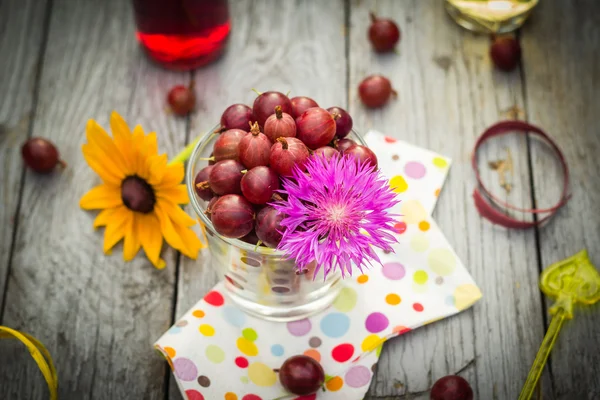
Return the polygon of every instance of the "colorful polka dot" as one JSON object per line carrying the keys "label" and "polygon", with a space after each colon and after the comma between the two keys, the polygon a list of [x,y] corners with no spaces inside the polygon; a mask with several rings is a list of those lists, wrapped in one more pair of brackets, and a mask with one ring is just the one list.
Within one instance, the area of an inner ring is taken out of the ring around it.
{"label": "colorful polka dot", "polygon": [[406,175],[410,178],[415,179],[419,179],[423,178],[426,174],[426,170],[425,166],[421,163],[420,162],[412,161],[413,162],[408,162],[404,167],[404,171]]}
{"label": "colorful polka dot", "polygon": [[165,347],[164,350],[166,353],[170,358],[174,358],[176,355],[176,351],[171,347]]}
{"label": "colorful polka dot", "polygon": [[262,400],[262,398],[256,395],[252,394],[247,394],[249,395],[245,395],[241,400]]}
{"label": "colorful polka dot", "polygon": [[311,331],[312,325],[310,320],[305,318],[301,320],[288,322],[287,324],[287,328],[290,334],[297,337],[305,335]]}
{"label": "colorful polka dot", "polygon": [[397,142],[397,139],[387,136],[384,136],[384,140],[388,143],[393,143]]}
{"label": "colorful polka dot", "polygon": [[401,297],[398,295],[394,293],[391,293],[387,295],[385,299],[387,304],[394,305],[394,306],[400,304],[401,300]]}
{"label": "colorful polka dot", "polygon": [[443,277],[439,276],[437,278],[436,276],[435,282],[437,285],[441,285],[445,282],[444,281]]}
{"label": "colorful polka dot", "polygon": [[246,358],[242,357],[238,357],[235,359],[235,363],[238,367],[243,368],[247,368],[249,364],[248,360]]}
{"label": "colorful polka dot", "polygon": [[204,398],[202,394],[199,391],[191,389],[190,390],[186,390],[185,393],[188,400],[204,400]]}
{"label": "colorful polka dot", "polygon": [[223,318],[231,325],[235,327],[241,327],[245,324],[246,320],[246,314],[238,308],[233,306],[225,306],[222,311]]}
{"label": "colorful polka dot", "polygon": [[412,250],[419,253],[423,252],[427,250],[429,246],[429,239],[426,234],[422,233],[423,232],[418,232],[413,235],[410,241],[410,246]]}
{"label": "colorful polka dot", "polygon": [[325,385],[327,390],[332,392],[339,391],[343,386],[343,380],[340,376],[335,376],[327,381]]}
{"label": "colorful polka dot", "polygon": [[380,357],[380,355],[382,351],[383,347],[383,343],[382,343],[377,347],[376,352],[376,356],[379,357]]}
{"label": "colorful polka dot", "polygon": [[271,352],[273,355],[278,357],[283,355],[284,353],[284,347],[278,344],[274,344],[276,345],[271,346]]}
{"label": "colorful polka dot", "polygon": [[[243,384],[248,384],[249,382],[249,380],[247,376],[242,376],[241,375],[240,380]],[[247,397],[242,398],[244,399]]]}
{"label": "colorful polka dot", "polygon": [[413,309],[418,312],[422,312],[424,309],[423,305],[419,303],[414,303],[413,305]]}
{"label": "colorful polka dot", "polygon": [[363,284],[367,282],[369,279],[368,275],[361,275],[357,277],[357,281],[359,284]]}
{"label": "colorful polka dot", "polygon": [[254,329],[250,328],[247,328],[242,331],[242,336],[249,341],[254,342],[258,337],[258,336]]}
{"label": "colorful polka dot", "polygon": [[315,348],[319,347],[322,343],[321,339],[317,337],[312,337],[309,341],[309,346],[313,348]]}
{"label": "colorful polka dot", "polygon": [[200,310],[194,310],[192,314],[194,317],[199,318],[203,318],[205,315],[204,311]]}
{"label": "colorful polka dot", "polygon": [[371,376],[371,371],[366,367],[361,365],[357,365],[349,369],[345,375],[345,381],[347,385],[354,388],[358,388],[366,385],[370,382]]}
{"label": "colorful polka dot", "polygon": [[224,397],[224,400],[238,400],[238,398],[236,394],[231,392],[227,392]]}
{"label": "colorful polka dot", "polygon": [[434,195],[435,197],[439,197],[439,196],[441,192],[441,188],[439,188],[435,190]]}
{"label": "colorful polka dot", "polygon": [[188,322],[185,320],[182,320],[178,321],[175,325],[178,327],[184,327],[188,325]]}
{"label": "colorful polka dot", "polygon": [[206,302],[211,305],[218,307],[223,305],[224,303],[224,299],[222,295],[218,292],[216,291],[211,291],[205,295],[204,300]]}
{"label": "colorful polka dot", "polygon": [[400,159],[399,155],[395,154],[393,155],[392,156],[392,160],[394,161],[398,161]]}
{"label": "colorful polka dot", "polygon": [[481,292],[475,285],[469,284],[464,284],[457,287],[454,292],[454,299],[455,307],[460,310],[467,308],[471,305],[482,296]]}
{"label": "colorful polka dot", "polygon": [[385,339],[380,338],[379,336],[375,334],[371,334],[364,339],[361,345],[361,349],[365,352],[368,352],[373,350],[382,343]]}
{"label": "colorful polka dot", "polygon": [[211,383],[210,379],[207,377],[203,375],[201,376],[199,376],[197,380],[198,384],[203,387],[209,387]]}
{"label": "colorful polka dot", "polygon": [[355,306],[357,302],[357,292],[350,287],[346,286],[340,290],[340,292],[334,302],[333,307],[339,311],[344,312],[350,312]]}
{"label": "colorful polka dot", "polygon": [[399,175],[395,175],[397,176],[392,177],[389,182],[391,190],[396,193],[401,193],[405,192],[408,188],[408,185],[406,181],[403,176]]}
{"label": "colorful polka dot", "polygon": [[332,353],[332,358],[336,361],[341,363],[349,360],[353,356],[354,352],[354,346],[348,343],[344,343],[337,346],[333,348]]}
{"label": "colorful polka dot", "polygon": [[402,220],[408,224],[418,224],[419,222],[428,218],[428,213],[420,202],[416,200],[406,200],[401,203],[401,208],[400,212],[402,215]]}
{"label": "colorful polka dot", "polygon": [[321,360],[321,356],[320,352],[314,349],[308,349],[303,353],[304,355],[312,358],[318,362],[322,361]]}
{"label": "colorful polka dot", "polygon": [[224,361],[225,357],[225,353],[224,352],[219,346],[215,345],[208,345],[205,351],[206,358],[210,361],[214,363],[218,364]]}
{"label": "colorful polka dot", "polygon": [[271,386],[275,384],[277,380],[277,376],[272,368],[263,363],[256,362],[249,365],[248,370],[248,376],[251,382],[252,382],[258,386],[267,387]]}
{"label": "colorful polka dot", "polygon": [[448,249],[444,248],[439,248],[431,250],[428,256],[428,264],[432,271],[439,275],[444,276],[448,276],[455,270],[457,262],[456,258],[452,251]]}
{"label": "colorful polka dot", "polygon": [[176,326],[172,326],[168,331],[169,334],[177,334],[182,332],[182,328]]}
{"label": "colorful polka dot", "polygon": [[413,278],[414,282],[421,285],[426,283],[428,279],[428,275],[426,271],[422,270],[419,270],[414,273]]}
{"label": "colorful polka dot", "polygon": [[419,222],[418,226],[421,231],[428,231],[430,227],[430,223],[428,221],[424,220],[420,222]]}
{"label": "colorful polka dot", "polygon": [[445,299],[445,304],[449,306],[455,307],[455,300],[453,295],[447,295]]}
{"label": "colorful polka dot", "polygon": [[374,312],[369,315],[366,319],[365,324],[366,330],[372,333],[377,333],[383,331],[389,325],[389,321],[387,317],[383,314],[378,312]]}
{"label": "colorful polka dot", "polygon": [[214,335],[215,334],[215,330],[211,325],[207,324],[203,324],[199,326],[199,332],[203,335],[209,337]]}
{"label": "colorful polka dot", "polygon": [[399,325],[393,328],[393,332],[399,335],[410,331],[411,329],[405,326]]}
{"label": "colorful polka dot", "polygon": [[444,158],[439,157],[435,157],[433,160],[433,165],[439,168],[443,168],[447,167],[448,163],[447,162]]}
{"label": "colorful polka dot", "polygon": [[254,343],[243,337],[241,337],[237,339],[236,344],[238,348],[244,355],[249,356],[254,356],[258,355],[258,349],[257,347]]}
{"label": "colorful polka dot", "polygon": [[414,282],[411,284],[411,288],[414,293],[423,294],[427,292],[429,288],[429,287],[426,283],[424,284],[419,284]]}
{"label": "colorful polka dot", "polygon": [[406,231],[407,227],[406,223],[403,221],[394,224],[394,228],[395,230],[398,234],[402,234]]}
{"label": "colorful polka dot", "polygon": [[388,279],[393,280],[400,280],[404,277],[406,272],[404,266],[397,262],[390,262],[383,265],[382,270],[383,275]]}
{"label": "colorful polka dot", "polygon": [[350,319],[347,315],[339,313],[332,313],[327,315],[321,320],[320,327],[322,332],[327,336],[333,338],[338,338],[343,336],[348,330],[350,326]]}
{"label": "colorful polka dot", "polygon": [[192,381],[196,379],[198,373],[196,365],[189,359],[185,358],[177,358],[173,363],[175,375],[182,381]]}

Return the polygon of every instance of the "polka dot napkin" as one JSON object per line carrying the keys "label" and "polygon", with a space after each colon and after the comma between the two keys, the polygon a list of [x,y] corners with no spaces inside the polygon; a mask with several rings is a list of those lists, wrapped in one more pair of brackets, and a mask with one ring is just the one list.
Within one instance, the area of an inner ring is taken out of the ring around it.
{"label": "polka dot napkin", "polygon": [[328,377],[324,390],[310,396],[284,398],[308,400],[362,399],[367,391],[384,341],[421,326],[460,312],[481,298],[481,292],[430,215],[435,205],[450,165],[449,159],[424,149],[385,136],[371,130],[365,137],[370,148],[377,154],[380,168],[402,200],[394,211],[403,215],[396,225],[399,243],[394,246],[395,253],[379,253],[384,267],[374,268],[366,274],[346,279],[342,290],[332,306],[317,315],[299,321],[284,323],[265,321],[244,313],[228,300],[223,284],[219,283],[156,342],[155,346],[167,359],[172,368],[178,385],[185,397],[191,400],[272,400],[286,395],[273,369],[279,367],[288,356],[305,354],[321,362]]}

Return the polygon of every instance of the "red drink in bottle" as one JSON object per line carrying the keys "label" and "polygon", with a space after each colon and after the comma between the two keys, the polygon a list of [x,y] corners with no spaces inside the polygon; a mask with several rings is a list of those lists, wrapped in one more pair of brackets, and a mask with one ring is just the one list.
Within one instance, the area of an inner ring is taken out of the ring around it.
{"label": "red drink in bottle", "polygon": [[182,70],[189,70],[207,64],[216,59],[223,53],[230,31],[228,0],[133,0],[134,9],[137,28],[137,39],[151,58],[168,68]]}

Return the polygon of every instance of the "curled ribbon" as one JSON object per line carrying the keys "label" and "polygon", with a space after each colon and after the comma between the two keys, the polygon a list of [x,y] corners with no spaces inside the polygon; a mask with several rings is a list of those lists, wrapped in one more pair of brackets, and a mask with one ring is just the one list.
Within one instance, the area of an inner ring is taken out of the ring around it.
{"label": "curled ribbon", "polygon": [[50,354],[43,344],[35,338],[29,334],[20,332],[4,326],[0,326],[0,339],[8,339],[15,338],[24,344],[28,349],[32,357],[38,366],[44,377],[47,383],[50,394],[50,400],[58,400],[58,380],[56,371]]}
{"label": "curled ribbon", "polygon": [[[523,121],[516,120],[514,121],[502,121],[491,126],[480,136],[475,145],[472,155],[472,165],[478,185],[473,192],[475,205],[480,215],[494,223],[508,228],[525,229],[540,225],[547,221],[555,215],[557,211],[567,203],[571,196],[569,192],[569,173],[567,164],[564,156],[554,141],[541,129]],[[526,209],[509,204],[493,194],[484,184],[480,175],[477,159],[477,151],[485,141],[493,137],[515,132],[521,134],[532,134],[537,136],[547,143],[555,153],[563,171],[563,185],[560,197],[554,205],[548,208]],[[534,214],[548,213],[548,215],[530,222],[516,219],[493,207],[492,204],[509,209]]]}

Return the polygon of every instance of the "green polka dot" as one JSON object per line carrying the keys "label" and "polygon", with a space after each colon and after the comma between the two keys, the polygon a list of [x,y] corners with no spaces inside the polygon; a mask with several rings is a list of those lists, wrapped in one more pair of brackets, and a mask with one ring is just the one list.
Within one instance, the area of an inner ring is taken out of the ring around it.
{"label": "green polka dot", "polygon": [[249,378],[245,376],[241,376],[243,377],[240,377],[240,381],[245,384],[249,383]]}
{"label": "green polka dot", "polygon": [[335,300],[333,304],[334,308],[341,312],[350,312],[355,306],[357,302],[357,294],[355,290],[349,287],[345,287],[341,289],[339,294]]}
{"label": "green polka dot", "polygon": [[436,167],[440,168],[444,168],[447,167],[448,164],[446,160],[440,157],[436,157],[433,159],[433,163]]}
{"label": "green polka dot", "polygon": [[379,357],[381,353],[383,347],[383,343],[379,345],[376,350],[376,356]]}
{"label": "green polka dot", "polygon": [[253,342],[254,341],[258,338],[258,336],[256,332],[251,328],[247,328],[242,331],[242,336],[249,341]]}
{"label": "green polka dot", "polygon": [[422,270],[418,270],[420,271],[416,271],[413,277],[415,283],[420,284],[424,284],[426,283],[428,279],[428,273]]}
{"label": "green polka dot", "polygon": [[206,349],[205,354],[207,359],[212,362],[218,364],[224,361],[225,357],[225,354],[223,350],[218,346],[214,345],[209,345]]}

